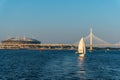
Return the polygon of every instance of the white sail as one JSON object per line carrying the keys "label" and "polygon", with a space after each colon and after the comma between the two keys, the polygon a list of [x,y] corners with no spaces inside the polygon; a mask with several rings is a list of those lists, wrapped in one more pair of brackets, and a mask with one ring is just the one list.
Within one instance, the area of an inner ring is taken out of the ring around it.
{"label": "white sail", "polygon": [[78,46],[78,53],[81,54],[81,55],[86,53],[86,49],[85,45],[84,40],[82,37],[81,39]]}

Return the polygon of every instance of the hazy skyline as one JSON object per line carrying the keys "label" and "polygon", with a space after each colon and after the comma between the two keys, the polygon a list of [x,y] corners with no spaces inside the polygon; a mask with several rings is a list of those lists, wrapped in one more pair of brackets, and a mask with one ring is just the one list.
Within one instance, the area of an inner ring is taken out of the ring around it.
{"label": "hazy skyline", "polygon": [[120,41],[120,35],[119,37],[120,31],[120,0],[1,0],[0,3],[0,41],[8,38],[9,37],[15,37],[17,36],[22,37],[26,36],[27,37],[31,37],[39,40],[43,43],[73,43],[77,41],[83,36],[87,36],[89,34],[89,30],[92,26],[93,32],[94,34],[108,42],[115,43]]}

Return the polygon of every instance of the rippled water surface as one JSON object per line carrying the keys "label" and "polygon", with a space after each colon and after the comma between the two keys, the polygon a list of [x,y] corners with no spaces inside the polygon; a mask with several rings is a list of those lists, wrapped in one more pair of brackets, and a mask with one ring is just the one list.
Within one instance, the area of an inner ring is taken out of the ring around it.
{"label": "rippled water surface", "polygon": [[52,50],[48,51],[30,50],[0,50],[0,80],[78,80],[95,79],[93,80],[100,79],[120,79],[120,51],[116,50],[111,50],[107,51],[101,50],[95,50],[92,52],[87,52],[84,58],[79,58],[78,54],[75,54],[75,51],[70,51],[64,50],[60,51],[59,49],[58,51]]}

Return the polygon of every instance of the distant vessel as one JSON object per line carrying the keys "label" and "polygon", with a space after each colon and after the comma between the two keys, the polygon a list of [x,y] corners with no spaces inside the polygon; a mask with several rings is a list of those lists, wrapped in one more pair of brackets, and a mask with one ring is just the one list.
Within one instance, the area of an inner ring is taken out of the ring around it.
{"label": "distant vessel", "polygon": [[78,49],[78,53],[80,57],[84,57],[84,56],[86,53],[86,49],[85,45],[84,40],[82,37],[81,40],[79,42]]}

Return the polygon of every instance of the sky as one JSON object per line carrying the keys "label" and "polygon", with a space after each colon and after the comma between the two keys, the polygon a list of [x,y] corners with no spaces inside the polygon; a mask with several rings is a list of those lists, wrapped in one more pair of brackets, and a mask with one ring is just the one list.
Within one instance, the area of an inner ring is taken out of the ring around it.
{"label": "sky", "polygon": [[12,37],[27,37],[34,38],[41,41],[43,43],[73,43],[78,42],[80,38],[88,35],[91,27],[93,30],[94,35],[95,35],[110,43],[116,43],[120,41],[120,0],[0,0],[0,41]]}

